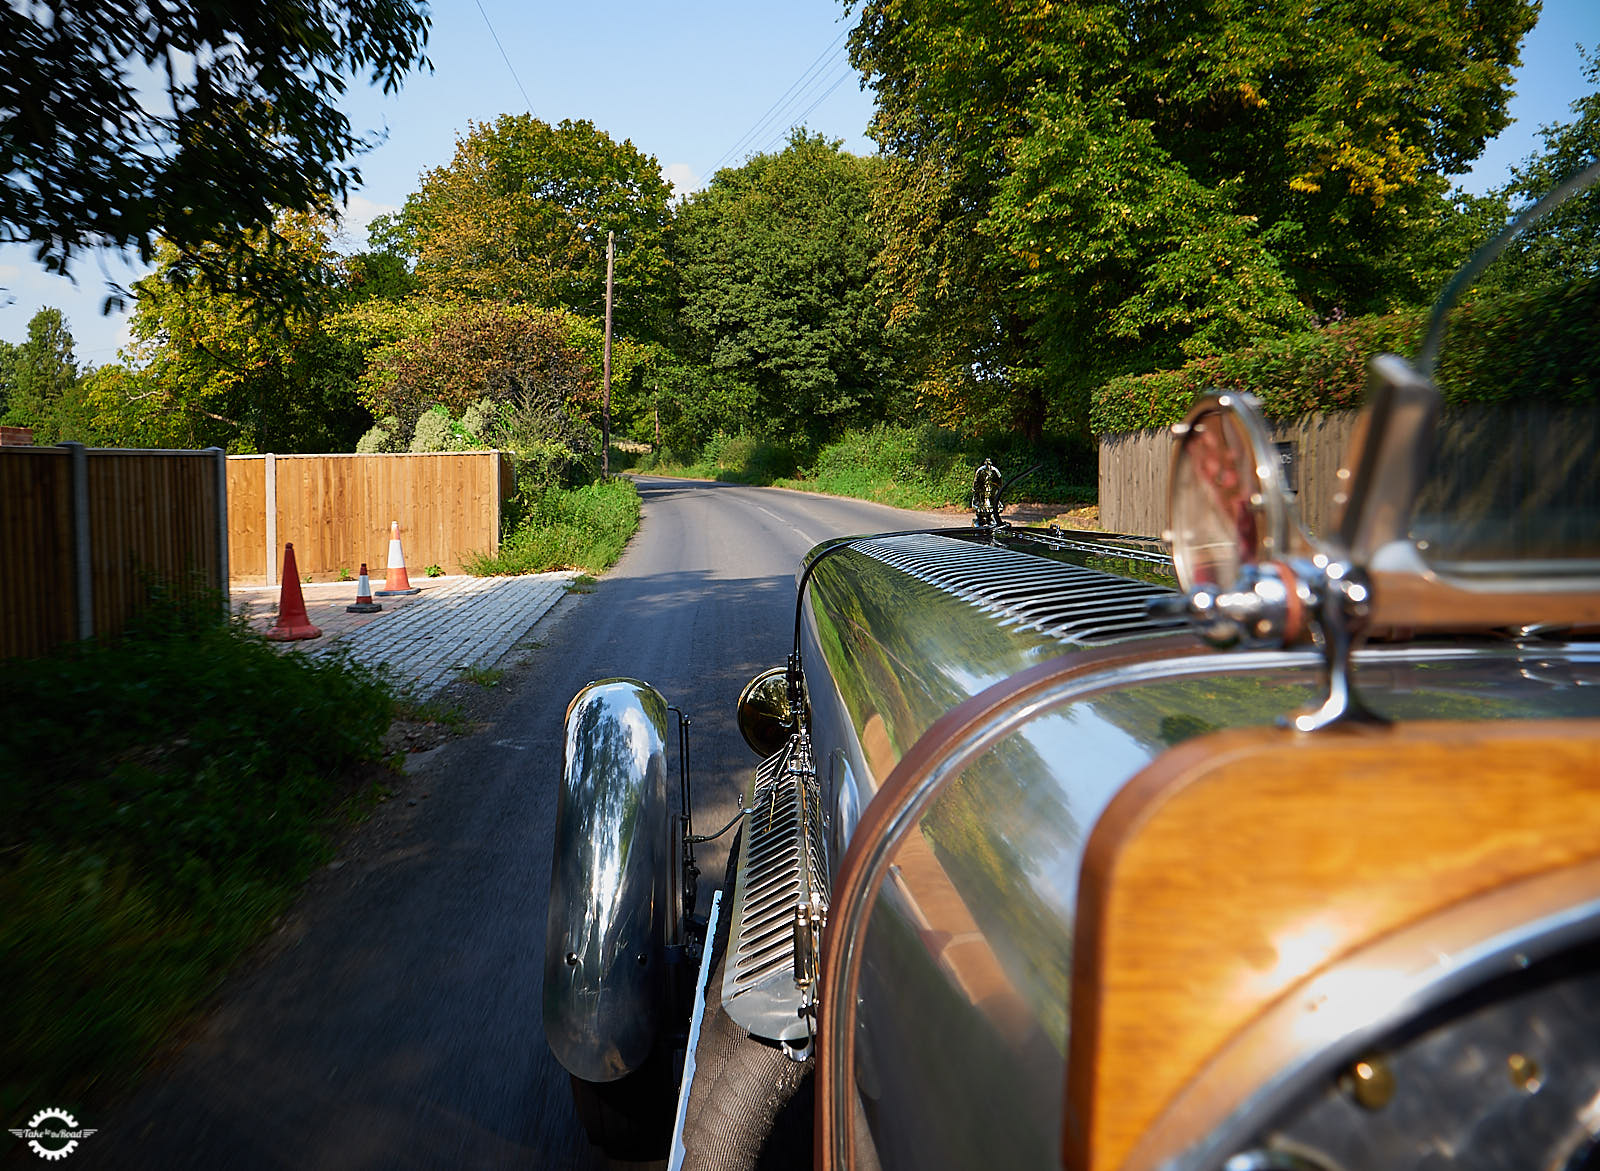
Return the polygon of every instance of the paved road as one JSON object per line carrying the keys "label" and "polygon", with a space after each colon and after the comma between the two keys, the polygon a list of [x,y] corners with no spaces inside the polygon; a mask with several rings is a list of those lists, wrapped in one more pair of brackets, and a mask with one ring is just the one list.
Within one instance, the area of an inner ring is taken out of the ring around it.
{"label": "paved road", "polygon": [[[646,678],[692,715],[697,828],[714,829],[735,812],[735,786],[754,761],[733,727],[733,705],[749,676],[784,659],[792,629],[793,569],[806,548],[830,536],[950,521],[834,498],[706,483],[640,478],[646,508],[639,537],[593,593],[568,595],[504,661],[519,663],[487,728],[430,752],[333,866],[317,875],[304,901],[230,987],[179,1055],[122,1109],[80,1124],[100,1129],[74,1156],[75,1167],[316,1169],[600,1166],[570,1110],[566,1075],[544,1049],[540,992],[550,833],[566,701],[586,681],[620,673]],[[701,851],[701,868],[710,877],[722,873],[726,846]]]}

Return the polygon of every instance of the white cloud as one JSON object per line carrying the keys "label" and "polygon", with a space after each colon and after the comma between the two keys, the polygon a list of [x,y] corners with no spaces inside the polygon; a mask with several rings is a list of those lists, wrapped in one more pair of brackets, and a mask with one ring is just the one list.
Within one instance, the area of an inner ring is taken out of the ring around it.
{"label": "white cloud", "polygon": [[382,204],[353,193],[348,198],[342,218],[342,228],[358,251],[368,246],[367,232],[371,221],[379,215],[396,213],[401,209],[394,205]]}
{"label": "white cloud", "polygon": [[663,170],[663,176],[672,187],[676,198],[682,198],[700,189],[704,183],[687,163],[670,163]]}

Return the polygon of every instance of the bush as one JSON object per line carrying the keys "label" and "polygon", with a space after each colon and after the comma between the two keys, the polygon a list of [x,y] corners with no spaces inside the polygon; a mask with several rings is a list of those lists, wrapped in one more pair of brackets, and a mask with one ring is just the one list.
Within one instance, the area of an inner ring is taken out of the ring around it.
{"label": "bush", "polygon": [[1010,434],[967,438],[931,425],[910,427],[882,424],[865,431],[850,432],[822,448],[804,480],[780,482],[787,486],[865,498],[907,508],[969,505],[974,472],[986,457],[992,459],[1005,477],[1020,476],[1007,493],[1010,499],[1070,503],[1094,500],[1097,458],[1088,444],[1061,438],[1033,446]]}
{"label": "bush", "polygon": [[341,658],[279,654],[245,626],[219,622],[220,600],[183,601],[159,596],[119,642],[73,645],[46,659],[5,662],[0,684],[0,865],[0,1034],[0,1108],[14,1114],[29,1102],[70,1098],[108,1070],[128,1070],[178,1018],[212,989],[220,971],[285,904],[323,853],[338,782],[350,765],[379,759],[396,698],[379,677]]}
{"label": "bush", "polygon": [[512,575],[573,568],[596,575],[614,563],[638,525],[641,504],[635,486],[627,479],[611,479],[571,490],[547,485],[535,498],[522,502],[523,516],[517,528],[502,541],[498,555],[474,554],[467,559],[466,572],[479,576]]}
{"label": "bush", "polygon": [[871,500],[904,508],[967,507],[975,471],[985,458],[992,458],[1007,478],[1038,468],[1015,483],[1007,495],[1012,499],[1076,504],[1094,501],[1097,475],[1097,453],[1088,442],[1058,437],[1033,446],[1013,434],[969,437],[929,424],[914,427],[880,424],[865,430],[850,431],[819,449],[809,460],[800,452],[773,441],[743,436],[715,435],[695,462],[679,463],[668,450],[636,470],[656,470],[666,474],[814,491]]}
{"label": "bush", "polygon": [[[1382,351],[1413,355],[1420,348],[1429,315],[1425,310],[1413,309],[1386,315],[1358,318],[1227,354],[1195,360],[1176,370],[1112,379],[1092,395],[1091,426],[1097,435],[1165,426],[1182,419],[1196,395],[1210,389],[1252,391],[1262,402],[1267,417],[1280,418],[1359,407],[1365,395],[1367,358]],[[1446,401],[1463,405],[1535,400],[1576,404],[1593,401],[1600,382],[1600,278],[1591,278],[1529,292],[1503,295],[1463,305],[1453,313],[1436,380]]]}
{"label": "bush", "polygon": [[753,484],[770,484],[776,479],[795,475],[800,459],[794,449],[782,442],[744,433],[733,436],[718,433],[706,444],[699,463],[714,472],[711,478]]}

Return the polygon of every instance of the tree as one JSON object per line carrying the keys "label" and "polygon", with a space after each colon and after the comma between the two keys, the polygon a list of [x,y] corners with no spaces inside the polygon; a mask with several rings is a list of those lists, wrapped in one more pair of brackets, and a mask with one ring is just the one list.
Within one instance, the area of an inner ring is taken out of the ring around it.
{"label": "tree", "polygon": [[[1594,184],[1537,224],[1513,245],[1513,254],[1495,264],[1501,271],[1493,277],[1499,284],[1516,286],[1534,282],[1600,275],[1600,184]],[[1586,54],[1585,75],[1593,91],[1571,102],[1572,120],[1539,128],[1545,149],[1513,168],[1511,181],[1496,193],[1510,205],[1512,215],[1524,210],[1561,183],[1600,160],[1600,47]]]}
{"label": "tree", "polygon": [[0,339],[0,420],[3,420],[7,410],[8,403],[14,388],[16,359],[18,346]]}
{"label": "tree", "polygon": [[349,78],[363,75],[392,92],[411,68],[421,65],[429,21],[423,0],[268,0],[234,5],[172,0],[152,6],[125,0],[88,4],[41,0],[0,7],[0,241],[32,243],[47,270],[68,273],[75,253],[92,246],[136,247],[147,262],[154,256],[158,234],[172,247],[166,263],[172,276],[201,276],[261,292],[267,301],[299,287],[262,287],[262,281],[295,275],[280,266],[293,252],[271,232],[279,208],[309,209],[342,198],[360,173],[349,162],[376,141],[358,136],[336,104]]}
{"label": "tree", "polygon": [[[604,328],[598,323],[569,313],[487,302],[440,302],[418,297],[402,302],[369,301],[342,311],[328,323],[330,332],[347,351],[364,355],[358,393],[385,433],[379,449],[402,450],[413,435],[419,418],[436,407],[457,420],[482,400],[515,406],[536,385],[535,405],[558,401],[563,413],[598,427]],[[654,350],[625,338],[613,338],[613,421],[618,431],[639,426],[649,405],[641,390],[644,373],[658,358]],[[522,440],[517,421],[497,416],[494,427],[472,429],[484,440],[516,447]],[[534,434],[542,425],[535,422],[522,429]]]}
{"label": "tree", "polygon": [[755,424],[758,430],[821,439],[847,422],[877,417],[898,383],[884,313],[877,305],[871,266],[878,246],[868,218],[878,162],[844,153],[839,144],[796,130],[783,152],[753,157],[740,168],[718,171],[705,191],[692,197],[677,214],[675,251],[680,273],[684,354],[732,399],[744,398],[749,415],[733,422]]}
{"label": "tree", "polygon": [[39,310],[29,322],[27,339],[15,347],[11,365],[9,391],[2,421],[9,425],[33,428],[37,444],[51,444],[58,438],[55,417],[57,403],[78,379],[73,339],[68,325],[59,309],[46,307]]}
{"label": "tree", "polygon": [[1082,425],[1081,391],[1107,372],[1140,370],[1333,311],[1358,312],[1420,297],[1398,243],[1438,209],[1449,174],[1459,173],[1506,120],[1505,105],[1518,42],[1538,11],[1526,0],[1488,0],[1468,6],[1375,7],[1360,0],[1290,0],[1286,3],[1113,0],[967,5],[947,0],[863,0],[851,55],[878,95],[873,133],[890,159],[879,211],[886,238],[882,261],[898,320],[913,326],[925,345],[924,377],[949,402],[1036,434],[1053,409],[1061,423]]}
{"label": "tree", "polygon": [[375,225],[373,240],[415,258],[417,278],[426,292],[568,310],[592,319],[604,316],[607,232],[616,236],[615,319],[618,331],[644,341],[657,340],[665,330],[671,292],[666,247],[670,191],[654,158],[638,151],[628,140],[618,144],[588,121],[563,121],[555,128],[529,115],[503,115],[490,124],[473,124],[459,140],[451,164],[428,171],[396,220]]}
{"label": "tree", "polygon": [[482,302],[455,305],[415,302],[404,305],[369,306],[344,315],[339,328],[374,341],[361,391],[379,425],[362,440],[362,450],[439,450],[454,446],[495,446],[534,456],[545,466],[540,479],[559,479],[569,473],[598,466],[598,432],[584,420],[584,405],[598,405],[599,365],[573,337],[588,325],[560,312]]}
{"label": "tree", "polygon": [[[102,388],[111,394],[119,385],[140,397],[115,414],[138,436],[158,434],[170,445],[188,447],[222,446],[234,451],[349,451],[371,421],[354,391],[363,360],[328,333],[327,322],[348,296],[343,263],[331,249],[329,216],[282,212],[270,231],[303,277],[284,311],[264,321],[247,298],[185,282],[176,274],[183,262],[176,247],[162,245],[158,272],[136,284],[137,302],[132,321],[135,359],[143,365],[138,377]],[[265,230],[243,242],[264,247]]]}

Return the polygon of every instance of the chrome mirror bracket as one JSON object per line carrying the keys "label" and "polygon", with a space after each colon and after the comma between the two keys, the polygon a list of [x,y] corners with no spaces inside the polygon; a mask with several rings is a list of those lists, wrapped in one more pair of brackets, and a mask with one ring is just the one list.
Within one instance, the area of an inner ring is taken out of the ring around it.
{"label": "chrome mirror bracket", "polygon": [[1285,562],[1243,566],[1238,582],[1226,589],[1207,584],[1189,590],[1177,608],[1190,619],[1205,642],[1220,648],[1243,646],[1249,648],[1282,647],[1301,640],[1305,632],[1305,622],[1315,604],[1315,598],[1305,582],[1305,576]]}
{"label": "chrome mirror bracket", "polygon": [[1320,554],[1311,558],[1244,566],[1236,584],[1226,589],[1206,584],[1191,588],[1184,597],[1162,600],[1163,611],[1187,616],[1202,639],[1218,648],[1244,647],[1254,649],[1286,647],[1313,636],[1322,653],[1322,702],[1279,720],[1280,725],[1311,733],[1345,722],[1386,723],[1364,703],[1353,681],[1351,656],[1369,628],[1372,593],[1363,573],[1349,564]]}
{"label": "chrome mirror bracket", "polygon": [[1280,725],[1305,733],[1317,732],[1344,723],[1382,724],[1388,721],[1367,707],[1353,681],[1352,653],[1366,634],[1371,615],[1371,591],[1363,573],[1349,564],[1319,554],[1303,567],[1312,581],[1311,592],[1316,598],[1313,620],[1324,659],[1320,671],[1324,696],[1322,703],[1302,710],[1291,717],[1280,717]]}

